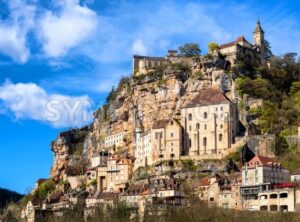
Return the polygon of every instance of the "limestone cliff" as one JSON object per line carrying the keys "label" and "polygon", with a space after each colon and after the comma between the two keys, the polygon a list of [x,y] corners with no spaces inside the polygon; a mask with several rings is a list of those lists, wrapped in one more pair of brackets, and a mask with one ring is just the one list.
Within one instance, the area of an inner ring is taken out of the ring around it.
{"label": "limestone cliff", "polygon": [[[229,98],[235,99],[235,94],[234,85],[229,72],[224,68],[226,61],[220,58],[208,59],[200,59],[196,60],[192,58],[178,63],[171,63],[165,66],[141,76],[135,76],[121,80],[117,89],[108,104],[105,105],[95,112],[95,120],[88,129],[81,151],[88,154],[93,150],[100,150],[104,149],[104,141],[105,135],[121,131],[126,131],[125,135],[123,139],[125,143],[124,149],[118,150],[114,150],[114,152],[126,152],[133,153],[134,143],[134,132],[136,119],[140,119],[145,130],[151,128],[154,120],[161,119],[176,118],[180,119],[180,111],[183,105],[194,97],[200,90],[213,87],[219,88],[226,93]],[[70,141],[61,142],[59,137],[58,140],[52,143],[52,149],[54,153],[54,164],[51,172],[51,176],[57,178],[62,178],[61,174],[64,173],[64,169],[68,165],[70,157]],[[79,132],[75,132],[75,135]]]}

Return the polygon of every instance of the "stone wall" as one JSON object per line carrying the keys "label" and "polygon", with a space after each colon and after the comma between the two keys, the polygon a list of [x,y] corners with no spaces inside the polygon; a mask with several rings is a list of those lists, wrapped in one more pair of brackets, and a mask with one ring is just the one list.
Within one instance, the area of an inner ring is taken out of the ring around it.
{"label": "stone wall", "polygon": [[273,134],[269,134],[265,135],[255,135],[247,136],[247,143],[249,147],[252,151],[253,152],[258,155],[270,157],[275,157],[274,151],[275,149],[275,135]]}

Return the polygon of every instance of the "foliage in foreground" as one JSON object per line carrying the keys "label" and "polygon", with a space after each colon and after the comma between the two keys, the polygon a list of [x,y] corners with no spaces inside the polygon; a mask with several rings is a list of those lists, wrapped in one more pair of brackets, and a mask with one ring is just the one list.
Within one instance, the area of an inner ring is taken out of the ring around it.
{"label": "foliage in foreground", "polygon": [[[162,207],[152,206],[146,210],[146,215],[142,220],[146,222],[183,222],[181,221],[190,222],[233,222],[237,221],[250,222],[259,222],[270,221],[275,222],[288,221],[293,222],[299,221],[300,215],[297,213],[285,213],[277,212],[273,213],[263,212],[237,211],[223,209],[216,207],[209,207],[203,202],[195,201],[188,207]],[[132,220],[131,213],[137,215],[135,209],[130,208],[123,204],[119,204],[116,208],[108,208],[106,211],[101,208],[96,209],[94,217],[89,217],[88,222],[98,222],[103,221],[110,222],[141,221],[140,218],[136,217]],[[84,221],[83,216],[83,212],[77,209],[68,213],[63,217],[50,217],[42,222],[71,222],[75,221],[79,222]]]}

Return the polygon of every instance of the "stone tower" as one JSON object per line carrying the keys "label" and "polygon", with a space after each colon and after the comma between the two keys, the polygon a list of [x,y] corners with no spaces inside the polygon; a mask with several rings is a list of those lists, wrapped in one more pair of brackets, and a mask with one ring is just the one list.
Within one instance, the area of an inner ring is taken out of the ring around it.
{"label": "stone tower", "polygon": [[258,19],[255,30],[253,34],[254,41],[254,45],[259,47],[260,51],[263,56],[264,52],[264,32],[261,26],[260,21],[259,19]]}

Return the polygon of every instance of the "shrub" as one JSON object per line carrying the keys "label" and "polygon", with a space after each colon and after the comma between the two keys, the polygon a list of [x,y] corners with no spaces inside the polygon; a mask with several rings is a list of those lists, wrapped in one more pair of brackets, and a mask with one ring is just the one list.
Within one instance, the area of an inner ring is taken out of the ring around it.
{"label": "shrub", "polygon": [[56,187],[54,181],[53,181],[50,179],[46,181],[41,184],[37,189],[34,194],[35,196],[39,196],[40,198],[45,199],[47,197],[48,193],[49,193],[54,190],[55,190]]}

